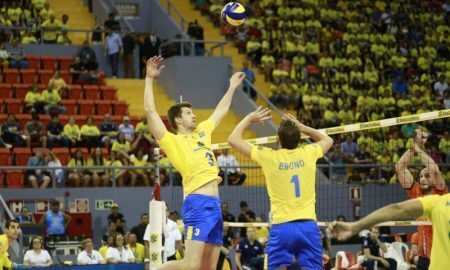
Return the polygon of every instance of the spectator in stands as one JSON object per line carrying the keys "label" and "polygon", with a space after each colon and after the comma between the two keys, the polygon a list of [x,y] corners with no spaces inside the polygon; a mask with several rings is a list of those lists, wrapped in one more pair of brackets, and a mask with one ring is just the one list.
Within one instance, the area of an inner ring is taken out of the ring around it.
{"label": "spectator in stands", "polygon": [[[88,172],[90,173],[91,177],[94,187],[98,187],[100,185],[105,187],[109,186],[110,178],[108,171],[104,169],[92,169]],[[101,148],[96,147],[92,153],[87,163],[88,167],[95,166],[105,166],[107,165],[107,161],[103,156]]]}
{"label": "spectator in stands", "polygon": [[67,84],[63,78],[62,78],[59,70],[55,70],[55,71],[52,78],[50,79],[49,84],[50,85],[52,85],[55,91],[62,97],[67,97],[68,95],[68,88]]}
{"label": "spectator in stands", "polygon": [[24,69],[28,68],[28,63],[25,58],[25,54],[23,50],[19,45],[18,40],[14,39],[12,42],[12,47],[8,50],[9,56],[9,67],[12,68],[17,68]]}
{"label": "spectator in stands", "polygon": [[341,143],[341,147],[345,155],[355,155],[358,150],[359,152],[359,148],[358,146],[354,141],[353,143],[353,139],[351,135],[347,135],[345,141]]}
{"label": "spectator in stands", "polygon": [[33,111],[39,114],[44,112],[44,104],[42,101],[42,96],[36,84],[32,84],[34,85],[31,85],[25,97],[25,106],[24,111],[29,113]]}
{"label": "spectator in stands", "polygon": [[363,242],[364,262],[361,264],[369,270],[375,269],[375,261],[378,261],[378,265],[382,266],[386,269],[393,270],[397,269],[397,263],[395,259],[389,258],[383,258],[380,253],[380,249],[385,253],[388,251],[386,246],[379,238],[379,227],[372,227],[370,231],[369,235],[364,238]]}
{"label": "spectator in stands", "polygon": [[89,148],[100,147],[100,132],[98,128],[98,127],[93,124],[93,119],[92,117],[88,117],[85,124],[81,127],[81,131],[80,129],[82,143],[84,146]]}
{"label": "spectator in stands", "polygon": [[51,209],[46,212],[41,218],[38,225],[44,225],[46,230],[47,236],[65,235],[67,228],[71,221],[72,217],[64,212],[60,210],[60,202],[56,200],[52,200],[50,204],[51,204]]}
{"label": "spectator in stands", "polygon": [[83,240],[82,244],[82,248],[83,250],[78,254],[77,259],[77,264],[80,265],[90,265],[103,264],[104,260],[100,252],[93,249],[93,242],[91,238],[87,238]]}
{"label": "spectator in stands", "polygon": [[81,62],[85,67],[88,70],[96,70],[98,67],[97,59],[96,58],[96,54],[89,44],[88,40],[85,40],[82,47],[78,53],[77,55],[79,58]]}
{"label": "spectator in stands", "polygon": [[102,245],[99,249],[99,253],[100,253],[102,257],[104,262],[106,263],[106,253],[108,248],[113,245],[115,237],[115,235],[109,235],[107,234],[103,236],[102,241]]}
{"label": "spectator in stands", "polygon": [[[48,170],[48,172],[53,180],[54,181],[56,181],[56,185],[57,187],[61,187],[65,182],[65,174],[64,170],[60,169],[54,169],[52,170]],[[47,167],[52,168],[58,168],[62,167],[61,161],[58,158],[52,151],[48,151],[46,155],[46,157]]]}
{"label": "spectator in stands", "polygon": [[434,85],[434,90],[441,98],[443,97],[445,92],[449,92],[449,86],[447,82],[446,83],[445,75],[443,74],[441,74],[438,79],[439,79]]}
{"label": "spectator in stands", "polygon": [[31,147],[32,143],[40,143],[43,148],[46,148],[47,140],[44,132],[44,128],[43,123],[39,121],[39,117],[36,113],[32,114],[32,120],[25,125],[25,132],[27,147]]}
{"label": "spectator in stands", "polygon": [[[255,222],[256,217],[255,213],[248,208],[248,203],[245,201],[241,201],[240,204],[241,213],[240,214],[238,217],[238,222]],[[241,228],[240,235],[242,238],[246,237],[246,228]]]}
{"label": "spectator in stands", "polygon": [[42,238],[39,236],[34,236],[31,240],[29,249],[26,251],[24,256],[23,263],[25,266],[38,267],[48,267],[52,265],[53,263],[50,255],[47,250],[42,249],[43,243]]}
{"label": "spectator in stands", "polygon": [[242,270],[249,269],[262,270],[264,265],[264,248],[261,243],[256,240],[256,232],[255,228],[247,228],[247,237],[240,241],[236,248],[235,261],[238,270]]}
{"label": "spectator in stands", "polygon": [[44,31],[43,35],[43,39],[44,43],[49,44],[56,44],[57,42],[57,36],[58,32],[61,27],[61,23],[56,19],[54,14],[49,14],[49,16],[47,20],[46,20],[42,23],[41,27]]}
{"label": "spectator in stands", "polygon": [[[41,183],[42,181],[40,188],[46,188],[50,182],[51,180],[49,176],[47,175],[46,171],[42,169],[38,169],[32,170],[29,169],[27,172],[27,177],[28,181],[32,184],[33,188],[38,188],[38,182]],[[45,155],[42,150],[43,149],[38,149],[36,152],[35,156],[31,156],[28,160],[27,166],[31,168],[32,167],[44,167],[48,164],[46,164],[46,159]]]}
{"label": "spectator in stands", "polygon": [[115,20],[116,15],[114,12],[110,12],[108,16],[108,21],[107,19],[104,23],[104,28],[107,29],[111,29],[111,30],[116,32],[120,32],[121,29],[119,21]]}
{"label": "spectator in stands", "polygon": [[[116,182],[115,183],[119,186],[124,186],[124,176],[126,172],[126,170],[114,169],[112,169],[110,170],[111,174],[111,180]],[[116,152],[112,151],[111,150],[109,157],[108,166],[113,167],[120,167],[123,165],[121,160],[117,158],[117,156]]]}
{"label": "spectator in stands", "polygon": [[68,31],[65,29],[64,28],[61,32],[61,34],[59,34],[57,40],[57,44],[62,45],[70,45],[73,43],[68,35]]}
{"label": "spectator in stands", "polygon": [[156,145],[156,143],[149,131],[149,129],[146,117],[142,117],[141,122],[138,123],[135,128],[135,140],[133,141],[132,148],[134,152],[138,149],[143,149],[144,153],[145,154],[150,156],[149,160],[153,160],[153,150]]}
{"label": "spectator in stands", "polygon": [[217,269],[223,269],[223,266],[226,260],[229,266],[231,266],[231,262],[229,257],[230,252],[233,247],[233,236],[228,233],[229,232],[231,228],[227,226],[224,226],[222,233],[222,237],[223,243],[221,247],[217,265]]}
{"label": "spectator in stands", "polygon": [[106,234],[107,235],[111,236],[115,236],[118,233],[117,228],[116,222],[112,221],[108,221],[108,230]]}
{"label": "spectator in stands", "polygon": [[[131,232],[128,235],[128,243],[127,247],[130,249],[133,254],[135,258],[135,262],[138,263],[142,263],[144,260],[146,254],[145,253],[145,249],[144,245],[138,242],[137,241],[137,235]],[[166,240],[167,242],[167,237]]]}
{"label": "spectator in stands", "polygon": [[120,36],[116,33],[110,28],[106,28],[106,32],[107,34],[105,43],[105,47],[106,53],[108,56],[109,62],[111,66],[112,76],[114,78],[118,77],[118,72],[119,56],[123,49],[123,45]]}
{"label": "spectator in stands", "polygon": [[[195,21],[189,23],[187,31],[187,34],[193,39],[199,41],[203,41],[204,39],[204,32],[203,28],[199,25],[197,20],[193,20]],[[194,45],[195,51],[195,55],[198,56],[203,56],[205,52],[205,44],[203,43],[195,43]]]}
{"label": "spectator in stands", "polygon": [[86,65],[82,63],[79,57],[75,57],[74,62],[71,66],[70,71],[72,75],[72,82],[81,84],[83,83],[90,84],[94,84],[98,82],[98,75],[95,70],[90,70]]}
{"label": "spectator in stands", "polygon": [[[247,177],[245,173],[241,173],[239,168],[240,166],[238,162],[237,161],[236,157],[231,154],[230,154],[228,149],[224,148],[221,155],[217,158],[217,162],[220,169],[220,171],[219,175],[224,179],[225,179],[225,173],[227,173],[228,183],[230,185],[242,185],[246,178]],[[223,168],[228,168],[226,170]]]}
{"label": "spectator in stands", "polygon": [[366,177],[365,182],[366,183],[384,184],[388,183],[387,182],[387,180],[383,177],[382,173],[378,173],[377,169],[375,168],[371,168],[369,172]]}
{"label": "spectator in stands", "polygon": [[255,84],[256,80],[255,74],[254,74],[253,70],[249,69],[247,60],[243,64],[243,69],[241,70],[245,75],[246,80],[244,80],[243,85],[243,89],[245,93],[250,94],[250,97],[254,100],[256,101],[257,95],[256,91],[252,88],[250,86],[248,82],[247,83],[247,79],[250,83]]}
{"label": "spectator in stands", "polygon": [[133,263],[135,262],[135,258],[133,253],[130,248],[128,248],[125,244],[125,239],[123,235],[119,233],[120,234],[116,234],[114,242],[112,246],[108,248],[106,254],[107,262],[112,264],[125,263]]}
{"label": "spectator in stands", "polygon": [[135,42],[134,37],[130,32],[129,28],[125,27],[123,31],[122,41],[123,47],[123,56],[124,74],[125,78],[135,78],[134,67],[134,58]]}
{"label": "spectator in stands", "polygon": [[140,44],[140,60],[141,58],[140,64],[141,62],[140,69],[142,71],[144,71],[142,74],[146,74],[144,69],[146,65],[147,61],[147,60],[156,55],[159,55],[159,50],[161,43],[161,39],[156,36],[156,32],[154,28],[150,28],[148,37],[145,38],[143,43]]}
{"label": "spectator in stands", "polygon": [[117,134],[117,130],[118,132],[117,126],[111,119],[111,118],[110,114],[105,114],[104,119],[100,124],[98,128],[99,128],[101,137],[101,141],[104,146],[109,149],[111,146],[116,140]]}
{"label": "spectator in stands", "polygon": [[9,64],[9,54],[7,50],[5,50],[4,43],[0,43],[0,67],[4,68],[8,68]]}
{"label": "spectator in stands", "polygon": [[443,97],[443,105],[444,109],[450,109],[450,90],[448,90],[444,92]]}
{"label": "spectator in stands", "polygon": [[113,222],[116,224],[118,230],[121,230],[122,228],[122,221],[125,220],[124,215],[120,212],[119,211],[119,206],[117,203],[113,203],[111,206],[111,213],[107,216],[108,223]]}
{"label": "spectator in stands", "polygon": [[47,2],[45,2],[43,7],[39,12],[38,14],[44,19],[44,21],[49,19],[50,17],[50,15],[54,14],[54,11],[50,8],[50,4]]}
{"label": "spectator in stands", "polygon": [[[81,181],[83,181],[83,187],[87,187],[89,184],[90,180],[90,176],[88,171],[84,169],[78,169],[73,169],[69,170],[68,175],[68,179],[71,184],[76,187],[80,187]],[[77,149],[72,155],[72,157],[67,166],[70,167],[83,167],[87,166],[87,162],[86,162],[81,149]]]}
{"label": "spectator in stands", "polygon": [[102,43],[103,37],[102,39],[103,28],[102,28],[100,20],[97,19],[99,18],[95,18],[95,28],[92,29],[91,41],[92,45],[102,45]]}
{"label": "spectator in stands", "polygon": [[119,132],[117,137],[117,141],[114,142],[112,146],[111,151],[115,152],[118,154],[122,155],[127,156],[127,154],[131,152],[132,148],[131,147],[130,141],[126,140],[124,133],[120,132]]}
{"label": "spectator in stands", "polygon": [[[131,184],[132,187],[135,187],[138,180],[143,182],[145,186],[150,186],[150,179],[151,179],[153,183],[153,179],[145,169],[132,169],[134,170],[130,170],[130,174]],[[148,158],[148,156],[144,156],[143,150],[139,148],[136,155],[130,155],[129,159],[132,165],[136,167],[144,167],[149,165]]]}
{"label": "spectator in stands", "polygon": [[184,55],[190,55],[191,53],[191,45],[192,44],[181,41],[183,39],[181,35],[182,34],[176,34],[174,40],[167,46],[165,48],[163,55],[167,58],[171,56]]}
{"label": "spectator in stands", "polygon": [[50,149],[56,146],[68,147],[70,143],[69,144],[69,139],[68,137],[64,135],[64,128],[62,124],[60,122],[58,116],[53,116],[50,123],[47,126],[47,145]]}
{"label": "spectator in stands", "polygon": [[120,132],[124,133],[125,137],[128,141],[132,141],[134,136],[134,128],[130,121],[130,119],[128,116],[124,116],[122,122],[119,126],[119,128],[118,128]]}
{"label": "spectator in stands", "polygon": [[345,161],[345,155],[343,152],[340,144],[334,144],[333,149],[329,156],[330,161],[336,166],[331,167],[331,173],[330,171],[332,181],[336,182],[341,183],[346,181],[346,170],[345,166],[340,166],[338,165],[343,165]]}
{"label": "spectator in stands", "polygon": [[65,114],[66,112],[66,108],[61,105],[60,104],[61,98],[57,91],[55,90],[53,85],[49,84],[47,89],[43,91],[41,95],[42,97],[42,101],[44,104],[44,110],[46,114],[52,114],[50,115],[61,114]]}
{"label": "spectator in stands", "polygon": [[36,222],[32,213],[28,211],[29,210],[25,207],[22,207],[20,213],[20,214],[17,218],[17,219],[19,222],[19,224],[35,224]]}
{"label": "spectator in stands", "polygon": [[81,135],[79,127],[75,122],[75,120],[73,116],[72,115],[69,119],[68,123],[64,126],[64,131],[63,129],[64,134],[69,140],[69,147],[72,147],[78,145],[81,140]]}
{"label": "spectator in stands", "polygon": [[144,245],[144,239],[145,231],[149,222],[149,217],[148,213],[142,213],[141,215],[141,219],[139,224],[133,227],[129,232],[135,234],[137,238],[137,242],[143,245]]}
{"label": "spectator in stands", "polygon": [[18,122],[16,120],[14,115],[10,113],[9,115],[8,113],[8,120],[2,126],[2,137],[5,143],[11,144],[12,146],[16,147],[20,147],[24,145],[25,143],[24,139],[20,132],[20,126]]}
{"label": "spectator in stands", "polygon": [[22,37],[21,44],[37,44],[38,42],[38,41],[35,36],[33,32],[34,31],[28,30],[24,33],[26,34]]}

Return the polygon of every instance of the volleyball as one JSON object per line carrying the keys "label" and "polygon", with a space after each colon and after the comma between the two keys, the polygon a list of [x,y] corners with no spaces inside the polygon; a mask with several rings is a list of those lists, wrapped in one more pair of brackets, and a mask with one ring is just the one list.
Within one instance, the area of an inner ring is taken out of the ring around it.
{"label": "volleyball", "polygon": [[241,25],[245,22],[246,16],[245,10],[244,6],[237,2],[231,2],[227,4],[226,4],[222,10],[221,12],[221,16],[222,20],[225,24],[229,26],[236,27]]}

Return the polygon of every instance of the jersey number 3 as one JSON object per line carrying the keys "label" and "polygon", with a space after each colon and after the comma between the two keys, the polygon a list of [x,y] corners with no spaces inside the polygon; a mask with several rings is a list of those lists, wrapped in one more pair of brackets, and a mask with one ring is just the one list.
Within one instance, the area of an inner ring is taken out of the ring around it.
{"label": "jersey number 3", "polygon": [[208,160],[208,164],[211,166],[214,166],[214,162],[213,155],[211,153],[207,152],[205,155]]}
{"label": "jersey number 3", "polygon": [[300,197],[300,181],[298,175],[294,175],[291,179],[291,181],[290,182],[294,184],[295,192],[295,197]]}

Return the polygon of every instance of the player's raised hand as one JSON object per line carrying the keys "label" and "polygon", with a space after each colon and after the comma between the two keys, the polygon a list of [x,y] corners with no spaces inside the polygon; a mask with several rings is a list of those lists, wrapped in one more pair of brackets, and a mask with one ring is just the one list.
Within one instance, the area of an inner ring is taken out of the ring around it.
{"label": "player's raised hand", "polygon": [[335,221],[332,225],[331,227],[331,231],[333,238],[335,238],[340,241],[344,241],[348,239],[355,234],[354,229],[352,223],[342,222]]}
{"label": "player's raised hand", "polygon": [[301,127],[302,125],[298,119],[294,116],[292,114],[286,113],[282,116],[283,121],[284,120],[286,120],[294,122],[298,127]]}
{"label": "player's raised hand", "polygon": [[230,87],[237,88],[242,82],[245,77],[245,74],[242,72],[235,72],[230,79]]}
{"label": "player's raised hand", "polygon": [[262,106],[259,106],[255,111],[247,115],[247,117],[251,122],[252,123],[263,124],[265,120],[271,119],[272,117],[270,114],[270,109],[268,108],[263,109]]}
{"label": "player's raised hand", "polygon": [[161,64],[164,59],[163,57],[159,56],[154,56],[147,61],[146,70],[146,76],[149,78],[157,78],[161,73],[165,66]]}

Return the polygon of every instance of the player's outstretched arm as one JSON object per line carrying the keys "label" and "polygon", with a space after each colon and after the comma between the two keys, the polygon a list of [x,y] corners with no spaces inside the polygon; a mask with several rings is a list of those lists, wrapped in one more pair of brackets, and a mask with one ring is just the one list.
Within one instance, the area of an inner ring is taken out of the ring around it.
{"label": "player's outstretched arm", "polygon": [[334,237],[341,241],[343,241],[360,232],[361,230],[370,228],[374,225],[384,222],[392,220],[402,220],[413,219],[423,215],[424,210],[421,202],[417,199],[413,199],[402,202],[388,205],[375,211],[362,219],[356,222],[351,223],[341,222],[335,222],[332,226],[332,233]]}
{"label": "player's outstretched arm", "polygon": [[252,146],[249,142],[244,141],[243,136],[245,130],[251,123],[255,123],[262,124],[266,120],[271,119],[270,112],[269,108],[264,109],[260,106],[257,110],[249,114],[243,119],[241,121],[235,128],[232,132],[228,139],[229,145],[246,156],[251,157]]}
{"label": "player's outstretched arm", "polygon": [[144,106],[146,113],[148,124],[150,131],[156,140],[160,140],[167,131],[167,130],[164,124],[156,110],[154,98],[153,87],[153,80],[159,76],[165,65],[161,65],[163,58],[160,56],[154,56],[147,61],[146,72],[145,84],[144,101]]}
{"label": "player's outstretched arm", "polygon": [[414,182],[414,178],[408,168],[408,167],[411,162],[413,154],[414,154],[412,150],[408,149],[402,156],[397,163],[395,167],[398,179],[403,188],[410,189],[412,186]]}
{"label": "player's outstretched arm", "polygon": [[241,72],[237,72],[235,73],[234,73],[230,80],[230,85],[226,93],[216,107],[216,108],[212,114],[209,118],[210,120],[214,121],[216,126],[218,126],[224,117],[225,117],[229,110],[232,100],[234,93],[237,88],[242,82],[245,76],[245,74]]}
{"label": "player's outstretched arm", "polygon": [[284,114],[282,119],[286,120],[293,121],[299,128],[301,132],[302,133],[308,136],[313,140],[322,148],[323,154],[324,155],[327,153],[332,146],[334,141],[331,137],[326,134],[323,133],[318,130],[314,129],[303,124],[298,121],[297,118],[290,114]]}

